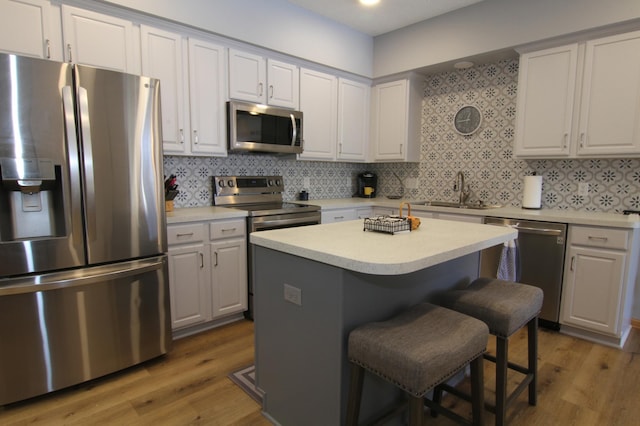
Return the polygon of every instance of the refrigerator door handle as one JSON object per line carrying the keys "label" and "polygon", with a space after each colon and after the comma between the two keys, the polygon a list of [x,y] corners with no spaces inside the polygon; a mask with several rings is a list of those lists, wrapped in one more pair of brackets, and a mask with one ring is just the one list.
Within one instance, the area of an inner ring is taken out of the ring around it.
{"label": "refrigerator door handle", "polygon": [[[62,91],[63,109],[67,142],[67,149],[69,154],[70,176],[72,182],[79,183],[81,178],[78,172],[80,170],[79,161],[79,154],[75,120],[75,115],[73,95],[73,90],[71,86],[63,86]],[[70,198],[72,205],[76,199],[81,200],[80,184],[72,184],[70,190]],[[65,218],[67,229],[71,229],[71,215],[66,213]]]}
{"label": "refrigerator door handle", "polygon": [[[87,286],[109,280],[119,279],[161,269],[166,261],[166,256],[159,256],[154,258],[92,268],[83,270],[55,273],[12,280],[0,281],[0,297],[9,295],[33,293],[74,287]],[[11,285],[11,281],[17,282]]]}
{"label": "refrigerator door handle", "polygon": [[[77,91],[78,97],[78,105],[81,136],[84,151],[83,158],[93,159],[93,154],[91,136],[91,129],[87,90],[82,87],[78,87]],[[94,170],[92,161],[84,161],[85,197],[87,210],[86,215],[94,218],[96,213],[95,200],[95,189]],[[95,228],[95,221],[88,221],[87,227]],[[95,235],[96,229],[89,229],[87,235]]]}

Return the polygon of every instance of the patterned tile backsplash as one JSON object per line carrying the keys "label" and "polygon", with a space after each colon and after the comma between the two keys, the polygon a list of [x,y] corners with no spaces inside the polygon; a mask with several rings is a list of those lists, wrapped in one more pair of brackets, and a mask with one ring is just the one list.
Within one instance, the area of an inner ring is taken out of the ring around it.
{"label": "patterned tile backsplash", "polygon": [[[176,174],[180,192],[175,201],[177,207],[191,207],[212,205],[211,175],[283,175],[286,189],[285,200],[294,200],[298,192],[304,189],[310,191],[310,198],[349,198],[355,193],[357,173],[367,170],[377,173],[379,182],[378,196],[397,194],[402,190],[397,175],[403,180],[411,177],[418,183],[417,188],[404,190],[412,199],[455,201],[458,195],[453,190],[453,182],[458,171],[462,171],[471,190],[471,199],[517,207],[521,205],[524,176],[534,174],[543,175],[542,208],[608,212],[620,212],[625,209],[640,209],[640,159],[538,160],[513,159],[518,67],[518,60],[508,60],[425,77],[422,113],[421,154],[419,163],[386,163],[366,164],[298,161],[293,158],[267,155],[231,154],[227,158],[164,156],[165,175]],[[483,119],[480,129],[471,136],[463,136],[454,131],[452,122],[456,111],[465,104],[474,104],[482,111]],[[583,182],[590,183],[587,195],[578,195],[578,185]],[[304,187],[304,177],[310,178],[310,188]]]}

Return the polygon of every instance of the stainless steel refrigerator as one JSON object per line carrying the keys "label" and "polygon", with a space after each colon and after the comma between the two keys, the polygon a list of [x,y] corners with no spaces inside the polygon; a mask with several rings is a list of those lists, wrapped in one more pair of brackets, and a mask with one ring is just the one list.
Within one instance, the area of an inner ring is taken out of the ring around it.
{"label": "stainless steel refrigerator", "polygon": [[161,143],[159,81],[149,78],[57,62],[0,54],[0,406],[59,389],[110,373],[166,353],[171,344]]}

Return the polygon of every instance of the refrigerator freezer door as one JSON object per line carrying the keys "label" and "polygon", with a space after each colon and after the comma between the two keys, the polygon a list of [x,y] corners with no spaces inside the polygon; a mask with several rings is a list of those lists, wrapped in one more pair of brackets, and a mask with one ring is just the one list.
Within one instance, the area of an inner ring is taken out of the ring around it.
{"label": "refrigerator freezer door", "polygon": [[71,65],[57,62],[4,54],[0,54],[0,260],[0,277],[43,272],[85,265],[85,258],[82,222],[79,158],[76,134]]}
{"label": "refrigerator freezer door", "polygon": [[0,406],[69,386],[119,370],[166,353],[171,347],[171,330],[166,255],[152,258],[103,266],[2,281],[0,288],[0,334],[3,344],[0,353]]}
{"label": "refrigerator freezer door", "polygon": [[166,228],[165,224],[161,142],[159,80],[86,67],[77,66],[76,87],[80,136],[83,148],[85,215],[88,263],[95,264],[149,256],[166,252]]}

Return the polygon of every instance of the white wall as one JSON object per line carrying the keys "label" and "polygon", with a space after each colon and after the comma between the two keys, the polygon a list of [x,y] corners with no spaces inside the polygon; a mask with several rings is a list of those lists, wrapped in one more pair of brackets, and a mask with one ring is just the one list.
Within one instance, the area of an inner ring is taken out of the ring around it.
{"label": "white wall", "polygon": [[392,32],[378,36],[374,40],[374,57],[373,76],[379,77],[435,65],[460,59],[587,30],[593,28],[634,20],[640,20],[640,0],[486,0],[480,3]]}
{"label": "white wall", "polygon": [[307,11],[284,0],[103,0],[103,1],[185,24],[231,38],[366,77],[372,77],[373,38]]}

